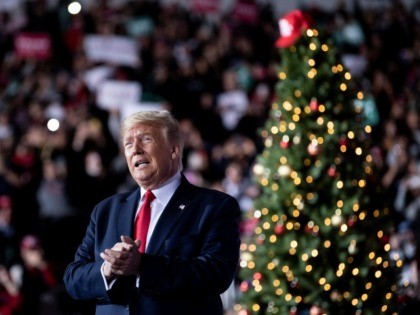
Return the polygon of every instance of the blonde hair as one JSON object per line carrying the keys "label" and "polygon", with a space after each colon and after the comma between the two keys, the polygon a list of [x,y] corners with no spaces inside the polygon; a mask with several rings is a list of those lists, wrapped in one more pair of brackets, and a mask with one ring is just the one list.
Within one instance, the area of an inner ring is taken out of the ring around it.
{"label": "blonde hair", "polygon": [[140,111],[133,114],[124,119],[121,126],[121,140],[123,139],[127,131],[139,124],[144,124],[156,126],[163,131],[166,138],[171,145],[178,145],[180,148],[180,166],[182,169],[182,163],[183,141],[178,122],[168,110],[163,110],[159,111]]}

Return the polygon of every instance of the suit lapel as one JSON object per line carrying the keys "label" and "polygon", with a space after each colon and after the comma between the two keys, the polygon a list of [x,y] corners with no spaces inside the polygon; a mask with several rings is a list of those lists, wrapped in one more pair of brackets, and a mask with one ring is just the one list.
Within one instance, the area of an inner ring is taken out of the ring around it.
{"label": "suit lapel", "polygon": [[127,235],[132,237],[133,233],[134,225],[133,227],[134,217],[139,203],[140,193],[139,188],[127,197],[125,202],[121,204],[121,209],[118,210],[117,223],[116,221],[117,234],[118,236],[123,235]]}
{"label": "suit lapel", "polygon": [[194,196],[193,189],[194,186],[192,186],[183,175],[180,186],[178,187],[173,196],[165,208],[161,216],[158,221],[150,240],[149,244],[147,247],[146,253],[151,254],[157,254],[164,242],[170,232],[177,223],[180,218],[187,212],[189,205]]}

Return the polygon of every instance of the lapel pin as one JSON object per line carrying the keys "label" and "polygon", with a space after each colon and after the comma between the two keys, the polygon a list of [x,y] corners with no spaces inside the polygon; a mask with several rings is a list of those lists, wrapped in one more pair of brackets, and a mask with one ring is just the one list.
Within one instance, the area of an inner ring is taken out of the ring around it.
{"label": "lapel pin", "polygon": [[185,207],[184,203],[183,205],[182,203],[180,206],[179,204],[179,209],[183,210]]}

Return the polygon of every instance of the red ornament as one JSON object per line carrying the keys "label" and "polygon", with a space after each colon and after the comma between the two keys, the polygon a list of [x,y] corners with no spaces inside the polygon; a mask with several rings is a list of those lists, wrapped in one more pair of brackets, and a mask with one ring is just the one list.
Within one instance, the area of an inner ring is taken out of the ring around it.
{"label": "red ornament", "polygon": [[335,165],[331,165],[327,172],[330,177],[335,177],[336,173],[336,169]]}
{"label": "red ornament", "polygon": [[357,218],[353,216],[351,217],[350,217],[347,223],[347,225],[350,227],[352,227],[356,224]]}
{"label": "red ornament", "polygon": [[290,143],[291,142],[287,141],[282,140],[280,143],[281,148],[285,149],[289,147],[290,147]]}
{"label": "red ornament", "polygon": [[310,228],[307,224],[304,228],[305,233],[310,234],[312,234],[314,236],[318,236],[319,234],[319,232],[315,231],[311,226]]}
{"label": "red ornament", "polygon": [[297,307],[293,306],[290,310],[289,315],[297,315],[298,314]]}
{"label": "red ornament", "polygon": [[240,290],[241,292],[245,292],[248,291],[249,287],[249,283],[246,281],[242,281],[240,285]]}
{"label": "red ornament", "polygon": [[319,145],[316,145],[312,143],[310,143],[307,148],[309,154],[313,156],[315,156],[319,154],[320,153],[320,149]]}
{"label": "red ornament", "polygon": [[283,224],[277,224],[274,228],[274,232],[276,235],[280,235],[284,234],[285,228]]}
{"label": "red ornament", "polygon": [[261,280],[262,278],[262,274],[258,272],[254,274],[253,277],[255,280]]}
{"label": "red ornament", "polygon": [[256,241],[258,245],[259,244],[260,245],[264,244],[264,237],[259,236]]}
{"label": "red ornament", "polygon": [[346,137],[341,137],[339,140],[340,147],[342,145],[346,146],[348,145],[348,141]]}
{"label": "red ornament", "polygon": [[319,107],[319,105],[317,99],[313,97],[310,102],[309,106],[311,110],[315,112],[318,111]]}
{"label": "red ornament", "polygon": [[325,314],[323,310],[319,306],[315,306],[315,305],[310,308],[310,315],[321,315]]}

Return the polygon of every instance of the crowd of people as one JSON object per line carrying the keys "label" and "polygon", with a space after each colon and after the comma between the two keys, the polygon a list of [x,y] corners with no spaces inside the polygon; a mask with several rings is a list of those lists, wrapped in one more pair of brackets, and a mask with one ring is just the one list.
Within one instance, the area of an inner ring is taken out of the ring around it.
{"label": "crowd of people", "polygon": [[[105,68],[99,81],[135,82],[141,86],[141,102],[157,109],[169,109],[179,121],[185,142],[183,158],[184,174],[192,183],[225,191],[237,199],[244,214],[252,210],[252,200],[259,195],[259,189],[252,179],[252,164],[263,147],[258,131],[267,119],[275,93],[279,55],[274,43],[279,34],[278,17],[270,4],[241,0],[229,12],[208,14],[173,1],[121,1],[120,5],[110,5],[106,0],[98,1],[74,15],[68,12],[67,1],[60,1],[52,7],[44,0],[23,1],[0,12],[0,314],[90,314],[91,304],[70,301],[63,289],[62,275],[83,236],[92,209],[98,201],[116,192],[127,191],[136,185],[130,176],[121,149],[118,129],[124,112],[123,103],[108,107],[99,104],[98,83],[93,84],[86,74]],[[344,5],[327,12],[310,6],[305,8],[316,21],[325,25],[358,84],[373,105],[369,118],[374,128],[372,149],[383,187],[388,193],[390,210],[395,222],[395,233],[391,239],[393,250],[406,260],[401,280],[401,314],[410,314],[410,307],[420,300],[419,250],[420,232],[420,58],[420,3],[414,0],[409,7],[399,0],[385,1],[380,9],[361,6],[361,1],[354,0],[350,9]],[[94,59],[86,50],[85,39],[90,34],[132,39],[138,50],[139,63],[135,65]],[[48,56],[23,56],[16,45],[17,34],[44,34],[50,39],[51,51]],[[233,311],[234,295],[224,300],[227,312]],[[251,15],[240,14],[240,4],[255,9]],[[59,128],[50,127],[53,120]]]}

